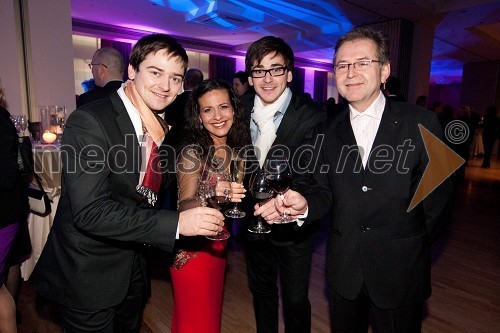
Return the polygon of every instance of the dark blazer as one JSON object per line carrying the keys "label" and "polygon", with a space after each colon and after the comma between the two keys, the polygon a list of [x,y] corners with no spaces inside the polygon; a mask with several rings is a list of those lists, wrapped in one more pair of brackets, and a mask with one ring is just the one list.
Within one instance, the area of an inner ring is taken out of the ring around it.
{"label": "dark blazer", "polygon": [[52,228],[40,258],[30,279],[33,289],[39,294],[64,306],[82,309],[101,309],[117,305],[126,296],[134,260],[138,260],[145,278],[146,277],[145,260],[142,254],[145,245],[155,246],[167,251],[172,251],[176,235],[178,216],[176,212],[142,208],[142,203],[136,192],[139,176],[139,146],[131,120],[117,92],[113,92],[106,98],[87,104],[73,112],[68,119],[61,148],[63,166],[62,177],[62,193]]}
{"label": "dark blazer", "polygon": [[[327,276],[328,286],[346,299],[353,300],[358,296],[364,284],[375,306],[385,309],[400,307],[424,301],[431,294],[430,265],[430,244],[448,216],[452,194],[452,181],[449,177],[421,203],[411,211],[407,210],[428,162],[428,158],[418,125],[422,125],[440,139],[444,137],[436,114],[416,106],[387,99],[385,108],[366,169],[362,167],[350,121],[348,109],[332,120],[320,131],[325,137],[317,165],[329,165],[328,173],[315,172],[313,179],[315,184],[304,193],[308,203],[310,220],[320,218],[331,207],[333,214],[327,244]],[[378,151],[379,160],[373,156]],[[404,149],[405,141],[410,149]]]}
{"label": "dark blazer", "polygon": [[10,113],[4,108],[0,106],[0,211],[2,216],[0,219],[0,228],[16,223],[25,222],[28,208],[27,185],[20,174],[18,164],[18,135],[15,127],[10,118]]}
{"label": "dark blazer", "polygon": [[[294,171],[292,189],[299,190],[308,184],[308,179],[312,174],[307,172],[313,154],[312,150],[303,149],[315,144],[315,134],[318,125],[326,121],[327,117],[326,113],[316,109],[310,105],[299,95],[293,94],[290,103],[276,132],[277,136],[267,155],[267,159],[274,154],[279,155],[283,152],[287,156]],[[301,240],[310,235],[311,231],[308,226],[298,227],[296,223],[280,225],[275,224],[271,225],[272,231],[270,234],[271,240],[275,245],[289,245]],[[240,99],[245,107],[248,122],[250,125],[255,95],[248,96],[244,95]],[[249,168],[258,168],[258,163],[254,153],[250,157],[253,159]],[[250,203],[248,206],[254,206],[251,196],[247,196]],[[253,216],[253,207],[251,213],[246,216]]]}
{"label": "dark blazer", "polygon": [[121,86],[123,82],[121,81],[114,80],[109,82],[103,87],[94,86],[96,87],[92,90],[90,90],[80,95],[77,100],[77,107],[81,106],[92,101],[95,101],[101,98],[105,97],[112,92],[118,90]]}

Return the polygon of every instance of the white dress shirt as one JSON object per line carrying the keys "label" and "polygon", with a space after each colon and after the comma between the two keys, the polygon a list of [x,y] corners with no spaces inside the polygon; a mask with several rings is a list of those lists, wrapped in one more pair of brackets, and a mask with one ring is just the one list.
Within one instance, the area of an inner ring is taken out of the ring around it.
{"label": "white dress shirt", "polygon": [[356,141],[359,148],[363,166],[365,168],[380,124],[386,101],[384,96],[381,91],[376,100],[363,112],[359,112],[350,105],[349,104],[350,114],[350,120]]}

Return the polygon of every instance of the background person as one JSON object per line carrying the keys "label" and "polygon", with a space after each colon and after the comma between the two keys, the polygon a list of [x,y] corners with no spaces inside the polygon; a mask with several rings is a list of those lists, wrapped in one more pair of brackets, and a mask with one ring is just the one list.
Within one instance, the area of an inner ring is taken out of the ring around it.
{"label": "background person", "polygon": [[238,72],[234,74],[232,83],[234,91],[235,91],[236,95],[240,97],[246,94],[254,94],[255,92],[253,88],[249,85],[248,78],[248,73],[247,73],[243,71],[238,71]]}
{"label": "background person", "polygon": [[123,82],[124,68],[124,62],[122,54],[114,48],[104,47],[99,49],[95,52],[89,65],[91,69],[94,80],[94,88],[80,95],[77,100],[77,108],[87,103],[104,97],[120,88]]}
{"label": "background person", "polygon": [[5,98],[2,86],[0,84],[0,199],[0,209],[2,216],[0,219],[0,332],[10,333],[17,332],[16,315],[16,308],[15,303],[11,294],[6,288],[5,284],[9,270],[8,260],[11,258],[13,247],[15,243],[17,235],[22,223],[26,223],[26,219],[28,208],[27,186],[19,171],[18,158],[18,133],[13,123],[10,118],[10,113],[7,111]]}

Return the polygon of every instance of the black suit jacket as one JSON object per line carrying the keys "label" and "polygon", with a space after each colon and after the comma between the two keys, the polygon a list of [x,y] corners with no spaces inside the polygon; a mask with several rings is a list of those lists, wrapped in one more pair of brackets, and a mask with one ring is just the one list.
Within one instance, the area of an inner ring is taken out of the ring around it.
{"label": "black suit jacket", "polygon": [[93,90],[90,90],[80,95],[77,100],[77,108],[85,104],[99,99],[105,97],[112,92],[118,90],[121,86],[123,82],[114,80],[115,81],[109,81],[104,87],[100,87],[96,86]]}
{"label": "black suit jacket", "polygon": [[4,108],[0,106],[0,211],[2,215],[0,219],[0,228],[2,228],[15,223],[26,222],[26,218],[28,207],[27,185],[19,171],[18,160],[18,135],[15,127],[10,118],[10,113]]}
{"label": "black suit jacket", "polygon": [[[430,244],[448,216],[452,191],[452,180],[448,178],[422,202],[411,211],[407,210],[428,162],[428,158],[418,125],[421,124],[439,138],[443,137],[441,128],[435,114],[423,108],[387,99],[385,108],[366,169],[362,167],[350,121],[348,109],[331,121],[321,131],[325,136],[318,163],[329,166],[328,173],[321,173],[319,167],[313,177],[315,185],[306,191],[310,219],[320,218],[331,207],[333,213],[327,244],[327,279],[329,287],[347,299],[355,299],[359,294],[364,283],[375,305],[384,309],[400,307],[422,301],[431,294],[430,273]],[[404,149],[405,144],[414,150]],[[374,156],[377,151],[378,159]]]}
{"label": "black suit jacket", "polygon": [[146,278],[145,260],[142,254],[144,245],[155,246],[168,251],[172,250],[176,235],[178,216],[176,212],[142,208],[142,202],[136,192],[140,162],[138,141],[130,118],[116,91],[107,97],[83,106],[71,114],[67,122],[61,148],[63,166],[62,177],[62,193],[52,228],[40,258],[30,279],[33,289],[39,294],[64,306],[85,309],[100,309],[114,306],[124,299],[128,288],[133,261],[138,260]]}
{"label": "black suit jacket", "polygon": [[[312,147],[314,146],[316,139],[315,133],[318,125],[326,121],[327,117],[325,112],[317,110],[310,105],[299,95],[293,94],[290,103],[276,132],[277,136],[268,153],[267,158],[271,156],[279,156],[282,154],[287,157],[294,171],[292,189],[299,190],[307,186],[311,176],[313,151]],[[296,223],[279,225],[275,224],[271,225],[272,231],[270,234],[271,240],[275,245],[290,245],[296,242],[299,242],[311,234],[311,224],[298,227]],[[250,125],[255,95],[242,96],[241,101],[245,107],[248,123]],[[250,164],[246,169],[251,170],[259,167],[256,157],[254,152],[249,152]],[[247,205],[248,209],[247,216],[253,216],[253,205],[255,204],[251,196],[247,196],[248,200]],[[319,148],[320,143],[318,143],[316,148]]]}

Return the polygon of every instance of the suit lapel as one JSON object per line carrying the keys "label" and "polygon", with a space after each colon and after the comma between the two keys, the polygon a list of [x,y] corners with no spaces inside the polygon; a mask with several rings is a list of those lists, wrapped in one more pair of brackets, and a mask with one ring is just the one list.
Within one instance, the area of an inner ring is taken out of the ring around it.
{"label": "suit lapel", "polygon": [[293,94],[289,104],[283,117],[279,127],[276,132],[277,137],[273,143],[273,147],[275,145],[285,144],[286,143],[285,139],[289,134],[296,126],[295,125],[299,118],[300,112],[295,105],[297,100],[295,95]]}
{"label": "suit lapel", "polygon": [[372,146],[372,152],[373,149],[382,145],[388,145],[394,148],[399,144],[404,142],[398,142],[399,138],[400,139],[397,133],[400,133],[399,128],[401,127],[403,120],[400,114],[399,110],[395,104],[391,103],[389,99],[386,99],[386,104],[376,136],[374,142]]}
{"label": "suit lapel", "polygon": [[134,127],[126,109],[122,101],[117,92],[114,92],[109,95],[116,115],[116,122],[121,132],[121,134],[127,141],[126,147],[127,155],[133,157],[126,160],[128,165],[134,169],[134,173],[129,173],[132,182],[137,185],[139,178],[139,171],[141,164],[141,151]]}

